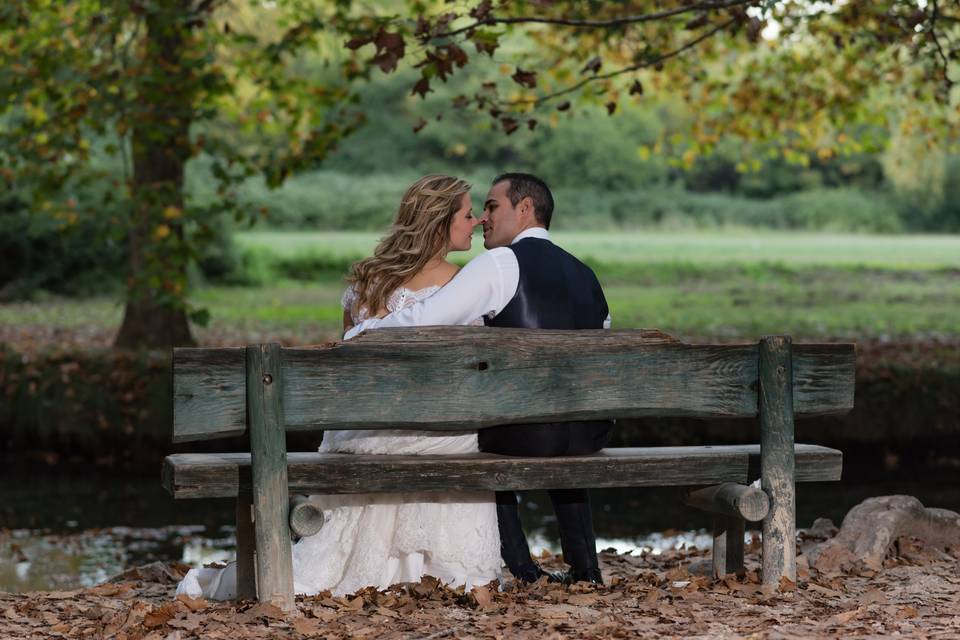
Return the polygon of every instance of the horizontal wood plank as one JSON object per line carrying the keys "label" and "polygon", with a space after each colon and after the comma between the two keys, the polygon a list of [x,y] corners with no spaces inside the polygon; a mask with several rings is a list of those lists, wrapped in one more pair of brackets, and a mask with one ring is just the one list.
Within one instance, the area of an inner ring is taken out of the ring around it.
{"label": "horizontal wood plank", "polygon": [[174,348],[173,367],[173,397],[174,409],[173,442],[180,442],[241,435],[246,432],[245,357],[245,348]]}
{"label": "horizontal wood plank", "polygon": [[[559,331],[465,327],[429,327],[373,331],[350,341],[282,351],[285,381],[284,406],[287,430],[389,428],[459,430],[510,423],[649,416],[740,417],[757,416],[757,345],[687,345],[655,330]],[[242,349],[176,349],[174,357],[175,395],[174,442],[235,435],[244,431],[244,377]],[[853,406],[853,345],[795,345],[795,407],[798,415],[846,412]]]}
{"label": "horizontal wood plank", "polygon": [[[594,455],[551,458],[521,458],[478,453],[460,456],[413,456],[326,454],[306,452],[288,454],[288,478],[291,493],[342,494],[347,493],[567,488],[582,487],[682,486],[748,482],[750,459],[759,455],[759,446],[726,446],[621,448],[606,449]],[[243,453],[175,454],[164,459],[163,485],[176,498],[235,497],[240,489],[250,485],[250,455]],[[797,445],[797,481],[837,480],[842,459],[839,451],[811,445]]]}

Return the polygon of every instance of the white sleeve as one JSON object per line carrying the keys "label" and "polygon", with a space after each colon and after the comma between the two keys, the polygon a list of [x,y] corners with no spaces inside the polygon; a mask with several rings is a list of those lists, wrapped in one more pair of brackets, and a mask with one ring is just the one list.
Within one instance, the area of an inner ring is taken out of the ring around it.
{"label": "white sleeve", "polygon": [[612,323],[612,318],[610,313],[608,313],[603,323],[603,329],[611,329]]}
{"label": "white sleeve", "polygon": [[442,325],[463,325],[485,316],[498,313],[508,304],[515,294],[519,281],[519,268],[514,252],[508,248],[502,246],[483,253],[472,260],[448,283],[427,299],[381,318],[371,318],[357,325],[345,334],[345,339],[350,339],[361,331],[377,328]]}

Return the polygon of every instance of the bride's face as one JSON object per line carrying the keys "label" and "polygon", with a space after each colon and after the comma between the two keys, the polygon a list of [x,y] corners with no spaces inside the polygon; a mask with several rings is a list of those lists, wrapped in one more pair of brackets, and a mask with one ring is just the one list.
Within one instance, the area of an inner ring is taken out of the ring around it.
{"label": "bride's face", "polygon": [[471,248],[472,236],[475,227],[480,221],[472,216],[472,203],[468,193],[463,195],[460,209],[455,213],[450,227],[449,248],[450,251],[466,251]]}

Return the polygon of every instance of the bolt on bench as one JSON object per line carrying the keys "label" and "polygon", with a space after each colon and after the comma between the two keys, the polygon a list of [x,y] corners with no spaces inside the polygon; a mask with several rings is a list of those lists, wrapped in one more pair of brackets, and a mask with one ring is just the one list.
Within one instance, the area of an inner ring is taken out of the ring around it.
{"label": "bolt on bench", "polygon": [[[689,492],[688,504],[714,513],[714,571],[718,575],[742,570],[744,520],[763,520],[762,580],[776,586],[783,575],[795,581],[795,482],[840,480],[842,453],[835,449],[794,443],[794,417],[845,413],[853,407],[855,353],[853,344],[792,344],[788,336],[765,337],[754,345],[688,345],[656,330],[555,331],[474,327],[425,327],[371,331],[351,341],[309,348],[283,348],[275,344],[243,347],[174,350],[174,443],[250,434],[250,453],[174,454],[164,460],[163,484],[175,498],[236,497],[238,597],[269,601],[286,610],[294,607],[290,530],[290,494],[674,486],[703,487]],[[610,448],[592,455],[555,458],[520,458],[479,453],[459,456],[413,456],[287,453],[285,431],[339,429],[463,430],[503,424],[644,416],[682,416],[700,418],[759,417],[759,445]],[[762,491],[746,485],[760,476]]]}

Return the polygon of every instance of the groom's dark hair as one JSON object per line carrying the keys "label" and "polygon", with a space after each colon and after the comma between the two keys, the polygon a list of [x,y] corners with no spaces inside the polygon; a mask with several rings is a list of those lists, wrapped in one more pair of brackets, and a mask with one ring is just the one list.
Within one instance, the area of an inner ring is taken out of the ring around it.
{"label": "groom's dark hair", "polygon": [[507,191],[507,196],[514,207],[524,198],[529,197],[533,201],[535,219],[546,228],[549,229],[554,207],[554,201],[550,189],[543,180],[533,175],[525,173],[504,173],[495,178],[492,184],[495,185],[503,181],[509,181],[509,187]]}

